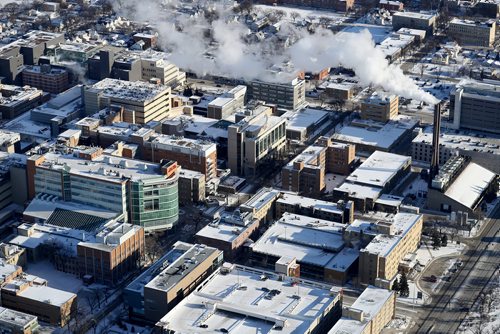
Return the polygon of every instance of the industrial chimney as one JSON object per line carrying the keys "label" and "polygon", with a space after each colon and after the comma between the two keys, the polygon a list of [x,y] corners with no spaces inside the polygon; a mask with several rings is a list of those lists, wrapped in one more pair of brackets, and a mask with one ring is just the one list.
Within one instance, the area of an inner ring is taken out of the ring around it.
{"label": "industrial chimney", "polygon": [[441,112],[441,103],[435,104],[434,113],[433,133],[432,148],[432,153],[430,169],[429,178],[429,187],[431,184],[433,179],[439,172],[439,163],[440,151],[439,144],[440,134]]}

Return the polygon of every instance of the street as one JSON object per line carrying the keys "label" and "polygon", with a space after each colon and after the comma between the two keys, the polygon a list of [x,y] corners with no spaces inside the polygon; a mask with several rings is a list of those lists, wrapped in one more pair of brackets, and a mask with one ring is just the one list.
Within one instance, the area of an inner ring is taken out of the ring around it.
{"label": "street", "polygon": [[500,206],[497,206],[484,229],[465,254],[464,264],[459,272],[453,276],[452,280],[445,285],[441,290],[438,295],[433,297],[433,302],[425,308],[424,316],[422,320],[417,320],[418,326],[411,331],[413,333],[455,333],[471,308],[482,292],[489,280],[497,270],[498,262],[498,255],[500,251],[499,235],[500,223]]}

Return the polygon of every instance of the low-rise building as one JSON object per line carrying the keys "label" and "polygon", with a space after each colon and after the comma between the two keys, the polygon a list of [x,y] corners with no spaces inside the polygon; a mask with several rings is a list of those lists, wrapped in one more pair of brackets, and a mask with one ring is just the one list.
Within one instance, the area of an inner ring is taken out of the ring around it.
{"label": "low-rise building", "polygon": [[406,152],[413,138],[413,132],[419,121],[400,115],[398,117],[385,123],[368,120],[354,120],[348,125],[344,126],[333,135],[331,139],[336,142],[352,144],[356,145],[356,152],[371,153],[377,150],[381,151],[398,153],[399,152]]}
{"label": "low-rise building", "polygon": [[131,316],[154,324],[162,318],[184,299],[188,297],[194,290],[222,264],[223,258],[222,251],[205,245],[177,242],[171,251],[164,256],[129,284],[124,291],[124,298],[129,307]]}
{"label": "low-rise building", "polygon": [[257,220],[265,222],[271,220],[275,217],[276,213],[276,207],[275,203],[281,194],[279,190],[263,187],[254,195],[247,201],[239,207],[241,212],[248,212],[252,213],[252,217]]}
{"label": "low-rise building", "polygon": [[380,234],[376,234],[374,238],[360,251],[359,262],[359,280],[361,284],[374,285],[388,289],[392,286],[392,283],[398,273],[400,263],[408,253],[413,253],[419,247],[423,223],[423,216],[419,214],[407,213],[400,212],[394,215],[388,216],[380,216],[377,222],[377,229]]}
{"label": "low-rise building", "polygon": [[386,96],[381,93],[374,93],[363,101],[361,105],[361,119],[369,119],[380,122],[386,122],[390,120],[395,118],[398,114],[399,106],[399,100],[398,96],[394,95],[390,95]]}
{"label": "low-rise building", "polygon": [[331,117],[332,113],[331,111],[309,108],[303,108],[297,111],[288,111],[280,117],[287,119],[286,127],[287,139],[305,142],[310,141],[315,139],[321,131],[332,125]]}
{"label": "low-rise building", "polygon": [[[443,165],[453,156],[457,155],[466,156],[470,158],[472,162],[476,163],[500,175],[500,137],[492,135],[487,136],[469,131],[461,131],[457,133],[454,131],[446,131],[442,128],[439,140],[439,164]],[[432,145],[432,132],[427,129],[416,136],[412,143],[412,160],[430,164],[433,150]]]}
{"label": "low-rise building", "polygon": [[253,218],[252,213],[248,212],[242,212],[238,209],[233,212],[224,212],[220,214],[220,219],[209,224],[196,233],[195,237],[198,242],[224,251],[224,258],[231,261],[242,255],[243,247],[250,239],[260,226],[260,221]]}
{"label": "low-rise building", "polygon": [[68,89],[69,87],[69,73],[65,69],[53,67],[49,65],[43,65],[39,66],[26,66],[23,70],[22,75],[23,85],[28,85],[49,93],[58,94]]}
{"label": "low-rise building", "polygon": [[480,216],[483,209],[482,204],[485,198],[498,192],[498,174],[495,173],[477,164],[469,161],[471,159],[460,156],[452,156],[444,165],[440,167],[439,174],[432,180],[427,193],[427,206],[432,209],[447,212],[466,212],[471,216],[476,218]]}
{"label": "low-rise building", "polygon": [[326,153],[327,149],[326,147],[312,145],[308,147],[282,168],[282,182],[281,186],[285,190],[306,194],[319,195],[325,188]]}
{"label": "low-rise building", "polygon": [[283,192],[276,201],[276,216],[280,217],[285,213],[292,213],[331,221],[346,224],[352,222],[354,214],[354,204],[350,201],[341,201],[334,203],[330,202],[297,195],[292,193]]}
{"label": "low-rise building", "polygon": [[38,320],[36,316],[2,307],[0,307],[0,327],[3,333],[20,334],[35,334],[39,327]]}
{"label": "low-rise building", "polygon": [[226,93],[218,97],[212,101],[208,104],[207,115],[208,118],[219,119],[223,119],[228,117],[233,114],[239,109],[244,107],[247,88],[246,86],[241,85],[232,89]]}
{"label": "low-rise building", "polygon": [[368,158],[353,172],[347,177],[345,182],[334,190],[334,197],[338,199],[348,200],[352,200],[357,210],[362,211],[372,210],[378,197],[382,194],[390,192],[411,170],[411,157],[404,156],[380,151],[376,151]]}
{"label": "low-rise building", "polygon": [[465,20],[454,18],[449,22],[448,29],[448,35],[457,41],[460,45],[467,46],[490,47],[492,46],[495,40],[496,22],[492,20],[481,22]]}
{"label": "low-rise building", "polygon": [[265,268],[274,269],[281,260],[292,257],[300,267],[300,276],[342,284],[348,281],[356,271],[359,253],[358,249],[344,248],[343,231],[346,225],[325,220],[289,213],[284,213],[282,217],[271,226],[251,247],[252,252],[251,257],[252,263]]}
{"label": "low-rise building", "polygon": [[2,151],[8,153],[14,153],[20,149],[20,142],[21,138],[20,134],[12,131],[0,129],[0,151]]}
{"label": "low-rise building", "polygon": [[206,195],[206,189],[205,174],[195,171],[189,170],[182,168],[179,173],[179,204],[184,205],[191,203],[196,203],[205,201]]}
{"label": "low-rise building", "polygon": [[394,30],[396,31],[403,27],[406,28],[425,30],[429,36],[434,34],[436,27],[437,22],[436,20],[437,16],[435,14],[431,14],[411,12],[397,12],[392,15],[392,25]]}
{"label": "low-rise building", "polygon": [[42,104],[44,98],[42,90],[32,87],[21,87],[9,85],[4,85],[0,84],[0,115],[3,120],[15,118],[25,112],[41,104]]}
{"label": "low-rise building", "polygon": [[282,333],[326,333],[341,316],[341,297],[339,293],[329,286],[314,282],[298,279],[293,279],[269,272],[242,266],[227,264],[203,282],[195,293],[190,294],[156,324],[156,328],[161,332],[175,331],[177,333],[212,333],[216,331],[227,331],[231,328],[237,328],[243,332],[253,332],[257,330],[265,332],[278,331]]}
{"label": "low-rise building", "polygon": [[395,317],[396,305],[396,296],[394,292],[372,286],[368,286],[350,307],[343,308],[342,317],[327,334],[342,334],[346,333],[353,334],[379,334],[385,326]]}

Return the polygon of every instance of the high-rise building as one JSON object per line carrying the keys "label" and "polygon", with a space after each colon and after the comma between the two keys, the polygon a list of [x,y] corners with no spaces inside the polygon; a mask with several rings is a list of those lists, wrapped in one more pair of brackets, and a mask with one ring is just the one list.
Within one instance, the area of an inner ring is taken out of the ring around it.
{"label": "high-rise building", "polygon": [[166,118],[170,110],[170,87],[162,85],[157,85],[141,82],[131,82],[107,78],[91,86],[85,87],[84,92],[84,96],[85,110],[88,115],[94,114],[102,109],[115,105],[122,107],[133,114],[134,123],[141,124],[145,124],[151,121],[160,121]]}
{"label": "high-rise building", "polygon": [[245,117],[237,123],[228,127],[228,166],[233,174],[240,175],[251,176],[256,174],[258,166],[267,158],[276,157],[280,156],[286,145],[286,120],[272,115],[268,112],[264,111],[256,115]]}
{"label": "high-rise building", "polygon": [[26,66],[23,70],[22,75],[23,85],[26,85],[38,88],[46,92],[57,94],[63,92],[69,88],[69,76],[68,71],[62,68],[50,67],[52,66],[46,64],[39,66]]}
{"label": "high-rise building", "polygon": [[279,83],[256,81],[251,81],[249,88],[249,95],[251,99],[260,100],[270,104],[275,104],[282,108],[293,110],[297,110],[305,106],[306,102],[305,95],[305,81],[297,78],[288,83]]}
{"label": "high-rise building", "polygon": [[135,160],[101,155],[101,149],[89,148],[85,150],[75,150],[72,154],[50,153],[43,155],[30,157],[28,164],[28,173],[29,193],[31,197],[39,193],[43,193],[56,196],[64,200],[103,208],[126,216],[129,222],[144,227],[146,231],[172,228],[178,220],[178,188],[177,171],[166,175],[165,168],[172,168],[167,166]]}
{"label": "high-rise building", "polygon": [[466,80],[457,85],[456,90],[450,94],[450,120],[452,120],[452,125],[455,130],[460,128],[491,132],[500,134],[500,113],[497,111],[500,110],[500,85],[493,83],[489,83],[476,81]]}

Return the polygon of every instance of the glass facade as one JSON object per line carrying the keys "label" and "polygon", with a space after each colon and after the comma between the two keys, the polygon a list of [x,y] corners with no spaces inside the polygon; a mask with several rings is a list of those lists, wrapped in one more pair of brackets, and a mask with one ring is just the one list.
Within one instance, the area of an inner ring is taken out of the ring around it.
{"label": "glass facade", "polygon": [[157,229],[167,229],[171,228],[177,223],[179,210],[178,203],[178,181],[177,177],[168,179],[162,176],[157,178],[130,182],[129,192],[130,202],[130,222],[137,225],[144,227],[146,231]]}

